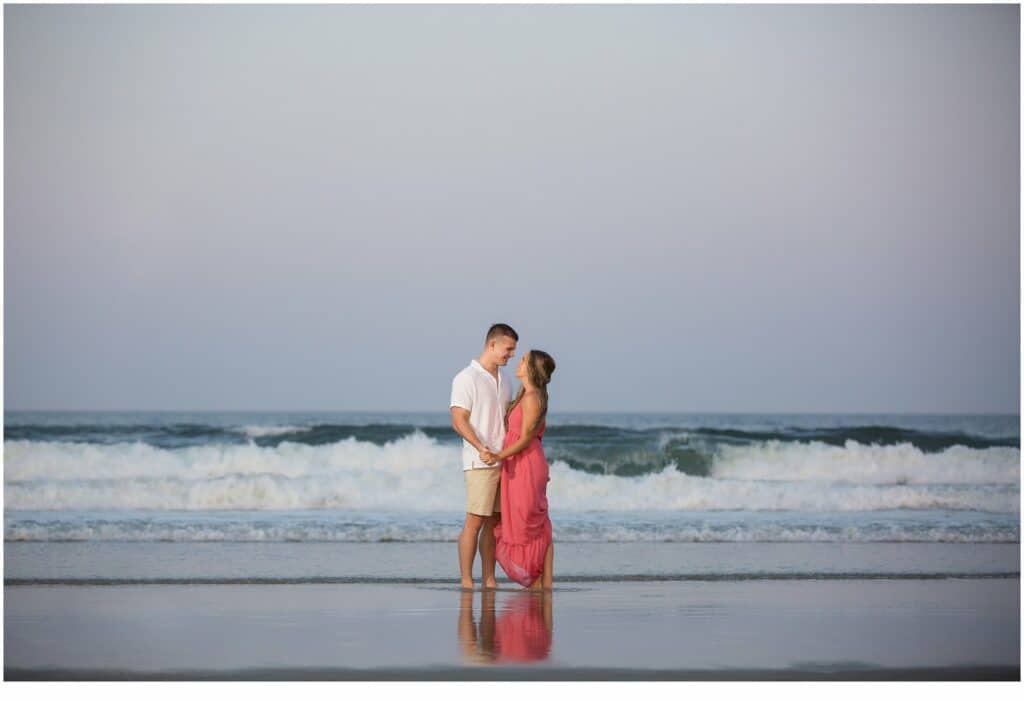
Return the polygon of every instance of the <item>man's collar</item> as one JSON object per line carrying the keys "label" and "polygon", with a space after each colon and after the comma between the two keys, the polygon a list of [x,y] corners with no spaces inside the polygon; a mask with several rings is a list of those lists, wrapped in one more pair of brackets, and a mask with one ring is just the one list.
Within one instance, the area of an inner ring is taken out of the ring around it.
{"label": "man's collar", "polygon": [[[480,371],[485,373],[489,376],[493,377],[493,375],[482,366],[476,358],[471,360],[470,366],[474,367]],[[496,368],[496,372],[500,372],[500,367]]]}

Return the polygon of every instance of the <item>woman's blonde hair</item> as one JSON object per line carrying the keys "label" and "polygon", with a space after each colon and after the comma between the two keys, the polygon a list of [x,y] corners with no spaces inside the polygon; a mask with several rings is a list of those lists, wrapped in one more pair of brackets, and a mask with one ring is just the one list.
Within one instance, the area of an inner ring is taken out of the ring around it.
{"label": "woman's blonde hair", "polygon": [[[549,354],[543,351],[531,349],[528,353],[527,371],[530,384],[536,389],[540,399],[541,409],[538,422],[545,418],[548,406],[548,397],[547,386],[556,367],[555,362]],[[505,414],[505,424],[507,430],[509,415],[520,402],[525,392],[525,386],[523,386],[508,407]]]}

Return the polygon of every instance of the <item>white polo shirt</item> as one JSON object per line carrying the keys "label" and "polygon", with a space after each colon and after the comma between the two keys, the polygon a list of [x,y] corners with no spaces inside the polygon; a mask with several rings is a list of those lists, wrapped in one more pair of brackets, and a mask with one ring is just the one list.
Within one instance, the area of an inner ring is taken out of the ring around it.
{"label": "white polo shirt", "polygon": [[[499,367],[497,381],[475,358],[470,364],[456,375],[452,383],[450,407],[460,407],[470,411],[469,422],[477,436],[487,447],[496,452],[501,450],[505,436],[504,413],[512,398],[510,382]],[[476,449],[469,441],[463,440],[462,462],[464,470],[495,467],[482,462]]]}

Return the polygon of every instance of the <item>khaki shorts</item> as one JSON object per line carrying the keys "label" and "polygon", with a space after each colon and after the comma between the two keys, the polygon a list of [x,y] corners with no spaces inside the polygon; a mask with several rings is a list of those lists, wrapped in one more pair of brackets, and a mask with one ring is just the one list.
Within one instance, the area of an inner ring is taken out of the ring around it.
{"label": "khaki shorts", "polygon": [[501,467],[464,470],[467,497],[466,504],[466,512],[472,514],[483,516],[490,516],[495,512],[500,512],[500,487]]}

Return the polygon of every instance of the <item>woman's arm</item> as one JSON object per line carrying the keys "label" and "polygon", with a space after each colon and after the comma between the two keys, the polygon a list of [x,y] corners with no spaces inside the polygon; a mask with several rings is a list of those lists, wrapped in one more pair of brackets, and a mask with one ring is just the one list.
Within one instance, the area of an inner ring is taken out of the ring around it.
{"label": "woman's arm", "polygon": [[523,450],[529,445],[538,432],[540,421],[540,400],[533,391],[523,395],[520,404],[522,408],[522,419],[523,433],[517,441],[495,455],[498,460],[502,460]]}

